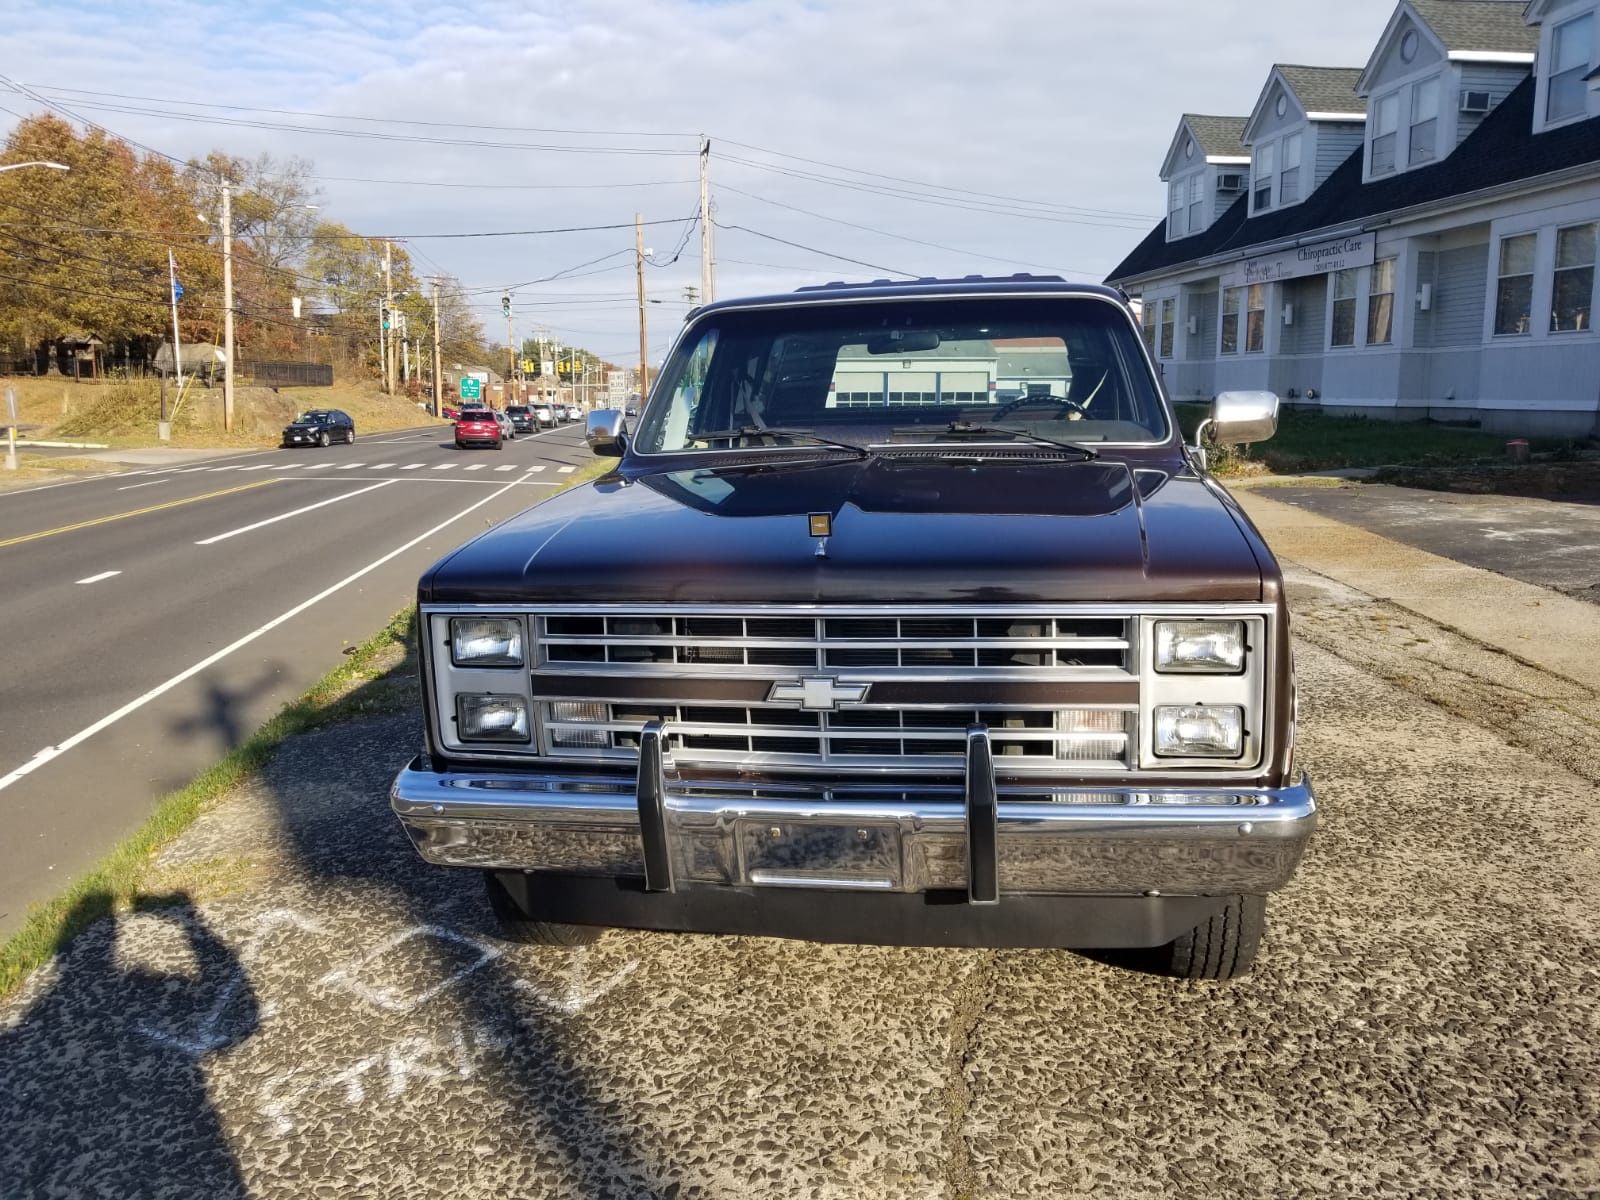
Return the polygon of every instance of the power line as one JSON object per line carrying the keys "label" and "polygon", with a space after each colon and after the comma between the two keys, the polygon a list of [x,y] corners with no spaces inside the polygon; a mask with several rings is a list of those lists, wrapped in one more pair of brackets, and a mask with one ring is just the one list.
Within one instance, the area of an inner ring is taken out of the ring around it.
{"label": "power line", "polygon": [[698,134],[629,130],[593,130],[435,121],[411,118],[377,117],[352,114],[334,114],[253,106],[234,105],[186,100],[169,97],[157,97],[47,86],[41,86],[38,90],[53,94],[77,95],[189,106],[231,111],[256,112],[325,119],[443,128],[464,128],[503,132],[546,133],[580,136],[624,136],[629,137],[698,138]]}
{"label": "power line", "polygon": [[833,259],[846,262],[873,270],[884,271],[914,279],[920,277],[915,273],[891,268],[826,251],[782,238],[743,226],[715,221],[716,228],[748,233],[754,236]]}
{"label": "power line", "polygon": [[408,186],[482,190],[602,190],[695,185],[696,179],[580,184],[516,184],[406,179],[382,179],[318,175],[309,177],[321,182],[357,183],[390,186]]}
{"label": "power line", "polygon": [[998,262],[1050,271],[1063,270],[1076,274],[1093,274],[1068,268],[1047,267],[1042,264],[1011,259],[916,238],[846,220],[781,202],[722,183],[718,190],[730,192],[767,204],[812,217],[886,237],[928,247]]}

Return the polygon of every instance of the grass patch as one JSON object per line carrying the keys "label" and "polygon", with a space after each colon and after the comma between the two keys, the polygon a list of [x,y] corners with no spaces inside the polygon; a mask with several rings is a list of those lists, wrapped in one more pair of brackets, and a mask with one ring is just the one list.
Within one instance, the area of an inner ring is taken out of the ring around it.
{"label": "grass patch", "polygon": [[[1372,468],[1394,465],[1447,465],[1504,460],[1507,436],[1424,421],[1403,422],[1340,416],[1284,407],[1280,410],[1279,429],[1273,441],[1245,447],[1230,447],[1212,455],[1213,470],[1220,475],[1253,473],[1262,469],[1281,474],[1344,468]],[[1186,437],[1191,440],[1197,427],[1209,414],[1209,405],[1177,405],[1179,420]],[[1561,439],[1529,439],[1534,453],[1570,453],[1573,442]]]}
{"label": "grass patch", "polygon": [[143,825],[58,896],[33,908],[20,928],[0,946],[0,999],[9,994],[32,972],[103,915],[132,909],[141,902],[156,857],[211,804],[264,767],[278,747],[290,736],[361,716],[400,711],[415,703],[415,672],[403,669],[414,659],[416,630],[414,607],[395,616],[381,631],[348,652],[348,660],[328,673],[300,698],[290,703],[237,748],[182,789],[161,799]]}

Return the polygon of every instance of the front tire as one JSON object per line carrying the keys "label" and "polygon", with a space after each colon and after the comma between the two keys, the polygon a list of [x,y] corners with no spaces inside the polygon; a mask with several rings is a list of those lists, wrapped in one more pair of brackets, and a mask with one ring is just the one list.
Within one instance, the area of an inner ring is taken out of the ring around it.
{"label": "front tire", "polygon": [[353,426],[347,433],[345,441],[347,445],[353,445],[356,439],[356,435]]}
{"label": "front tire", "polygon": [[1261,895],[1231,896],[1224,907],[1209,919],[1167,945],[1164,950],[1169,956],[1166,965],[1168,973],[1178,978],[1193,980],[1231,980],[1247,974],[1255,961],[1265,929],[1266,897]]}
{"label": "front tire", "polygon": [[331,446],[332,442],[331,436],[328,432],[324,431],[319,434],[318,441],[319,446],[325,449]]}
{"label": "front tire", "polygon": [[486,892],[498,926],[498,936],[507,941],[530,945],[574,947],[592,944],[600,939],[604,930],[598,927],[534,920],[527,915],[494,875],[486,873],[484,877]]}

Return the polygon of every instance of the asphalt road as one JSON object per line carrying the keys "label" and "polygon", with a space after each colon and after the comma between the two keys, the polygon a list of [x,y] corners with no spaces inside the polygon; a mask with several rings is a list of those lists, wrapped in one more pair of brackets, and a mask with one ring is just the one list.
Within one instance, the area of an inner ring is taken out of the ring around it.
{"label": "asphalt road", "polygon": [[52,894],[143,819],[156,798],[188,781],[339,662],[343,648],[360,641],[413,598],[417,575],[452,546],[541,499],[588,459],[576,424],[511,441],[502,451],[454,449],[448,426],[370,435],[349,446],[236,453],[175,467],[134,471],[0,494],[0,800],[0,937],[16,926],[30,903]]}
{"label": "asphalt road", "polygon": [[[1291,573],[1302,702],[1299,759],[1316,780],[1324,818],[1295,882],[1270,903],[1268,938],[1255,974],[1231,984],[1184,984],[1069,953],[822,946],[776,940],[615,932],[575,952],[498,942],[475,875],[421,864],[384,805],[384,789],[416,738],[415,716],[400,715],[293,739],[262,775],[201,819],[158,864],[167,885],[197,898],[99,923],[0,1008],[0,1196],[371,1196],[665,1200],[1250,1197],[1578,1198],[1600,1194],[1600,870],[1600,765],[1582,750],[1600,729],[1597,697],[1390,605],[1297,569]],[[1508,711],[1535,725],[1507,740]]]}

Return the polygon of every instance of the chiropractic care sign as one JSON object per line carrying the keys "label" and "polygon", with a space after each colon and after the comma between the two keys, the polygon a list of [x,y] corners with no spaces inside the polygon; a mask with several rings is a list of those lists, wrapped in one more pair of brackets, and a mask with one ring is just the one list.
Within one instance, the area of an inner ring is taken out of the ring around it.
{"label": "chiropractic care sign", "polygon": [[1370,231],[1294,248],[1244,261],[1233,267],[1223,281],[1225,286],[1249,285],[1298,278],[1371,265],[1375,262],[1376,235]]}

